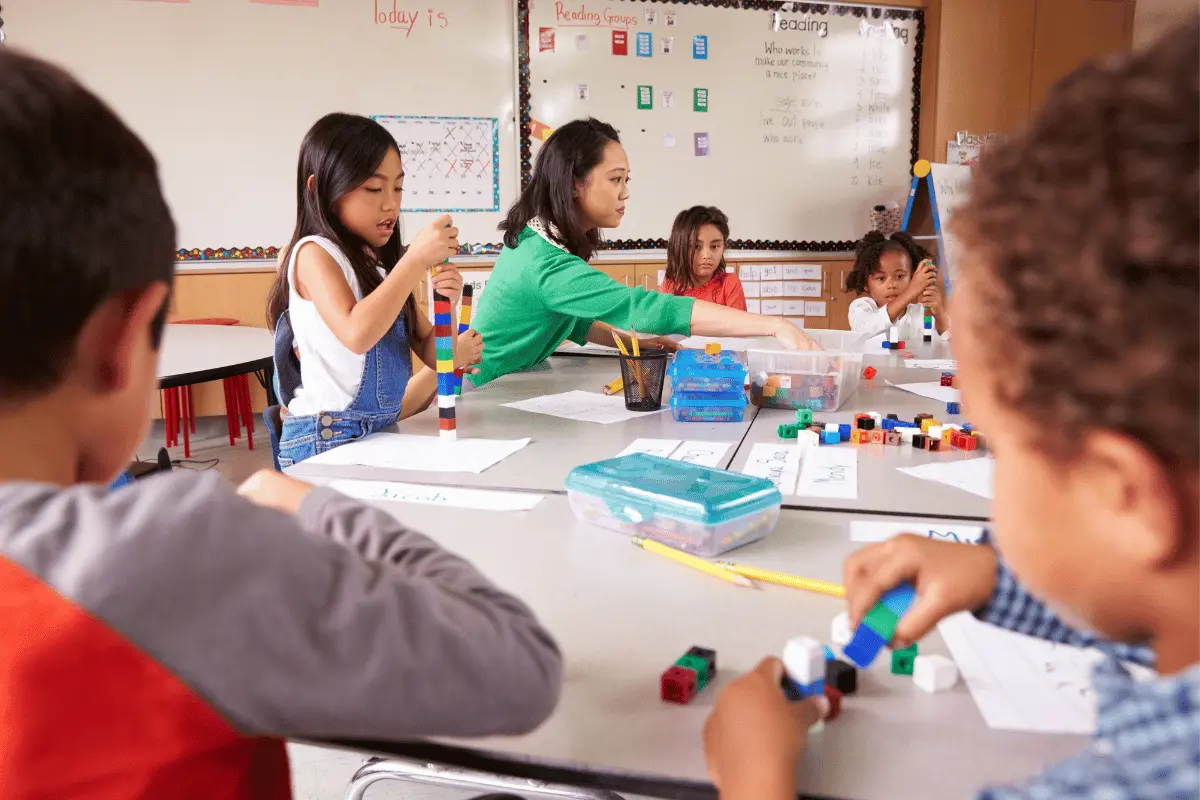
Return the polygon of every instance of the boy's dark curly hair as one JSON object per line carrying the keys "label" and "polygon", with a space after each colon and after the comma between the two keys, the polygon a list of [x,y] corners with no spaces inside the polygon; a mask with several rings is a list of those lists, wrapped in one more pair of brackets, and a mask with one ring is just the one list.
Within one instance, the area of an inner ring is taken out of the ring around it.
{"label": "boy's dark curly hair", "polygon": [[1200,235],[1197,228],[1200,215],[1200,27],[1194,19],[1146,52],[1112,57],[1084,65],[1054,87],[1027,131],[991,151],[974,172],[970,199],[956,211],[951,227],[965,247],[960,276],[981,294],[978,312],[965,322],[986,345],[992,370],[1003,370],[1007,379],[998,382],[999,400],[1027,418],[1038,431],[1037,443],[1053,456],[1067,458],[1088,430],[1105,429],[1125,433],[1167,465],[1194,472],[1200,464],[1200,441],[1195,432],[1200,396]]}
{"label": "boy's dark curly hair", "polygon": [[903,231],[894,232],[890,238],[878,231],[870,231],[855,246],[856,257],[853,270],[846,278],[846,289],[861,295],[866,293],[868,277],[879,268],[880,258],[885,252],[902,252],[908,255],[914,269],[924,260],[931,257],[930,253],[917,243],[911,235]]}

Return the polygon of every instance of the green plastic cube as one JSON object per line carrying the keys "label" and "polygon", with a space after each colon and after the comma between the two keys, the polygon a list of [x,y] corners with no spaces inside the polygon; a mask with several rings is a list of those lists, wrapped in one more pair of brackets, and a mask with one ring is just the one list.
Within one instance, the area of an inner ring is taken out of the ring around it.
{"label": "green plastic cube", "polygon": [[798,426],[787,424],[778,425],[778,434],[781,439],[794,439],[798,438]]}
{"label": "green plastic cube", "polygon": [[896,615],[882,603],[877,603],[865,616],[862,623],[874,630],[885,642],[889,642],[892,638],[898,622]]}
{"label": "green plastic cube", "polygon": [[698,656],[685,654],[676,661],[674,665],[694,670],[697,676],[697,691],[703,690],[709,681],[710,677],[708,673],[708,663],[705,659]]}
{"label": "green plastic cube", "polygon": [[914,670],[914,665],[918,652],[918,648],[916,643],[915,643],[906,648],[892,651],[891,673],[901,675],[912,675]]}
{"label": "green plastic cube", "polygon": [[813,420],[813,413],[811,409],[807,408],[803,408],[796,411],[796,419],[797,425],[807,426],[812,424]]}

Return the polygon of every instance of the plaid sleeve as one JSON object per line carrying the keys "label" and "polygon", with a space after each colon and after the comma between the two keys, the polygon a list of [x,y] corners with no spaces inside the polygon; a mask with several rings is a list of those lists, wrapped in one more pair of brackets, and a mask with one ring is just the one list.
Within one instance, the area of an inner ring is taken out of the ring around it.
{"label": "plaid sleeve", "polygon": [[[1002,559],[998,559],[994,591],[988,603],[974,612],[977,618],[992,625],[1039,638],[1084,648],[1094,647],[1120,660],[1150,666],[1155,664],[1155,654],[1148,647],[1104,640],[1090,633],[1077,630],[1064,622],[1040,600],[1033,596],[1019,581]],[[989,544],[989,534],[986,530],[979,544]]]}

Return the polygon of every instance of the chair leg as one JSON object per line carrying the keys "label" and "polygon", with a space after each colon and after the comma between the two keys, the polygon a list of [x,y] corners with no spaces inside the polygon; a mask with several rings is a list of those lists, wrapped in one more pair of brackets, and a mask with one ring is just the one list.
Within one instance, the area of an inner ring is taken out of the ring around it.
{"label": "chair leg", "polygon": [[169,448],[174,446],[174,421],[173,417],[174,405],[174,389],[167,389],[162,392],[163,400],[163,414],[165,434],[165,445]]}
{"label": "chair leg", "polygon": [[254,415],[252,409],[252,405],[249,378],[249,375],[243,375],[239,377],[241,395],[243,400],[242,406],[244,423],[246,427],[247,433],[248,449],[252,451],[254,450],[253,436],[255,429]]}
{"label": "chair leg", "polygon": [[234,423],[236,416],[236,407],[232,390],[231,380],[226,377],[223,382],[227,423],[230,447],[234,447],[235,441]]}
{"label": "chair leg", "polygon": [[196,434],[196,417],[193,398],[193,387],[190,385],[184,388],[186,403],[189,410],[188,418],[191,434]]}
{"label": "chair leg", "polygon": [[356,772],[345,794],[344,800],[363,800],[366,790],[374,783],[385,780],[409,781],[413,783],[462,789],[516,794],[519,797],[529,798],[546,797],[570,800],[622,800],[620,795],[603,790],[585,789],[518,778],[400,758],[371,758]]}
{"label": "chair leg", "polygon": [[181,401],[181,424],[184,442],[184,458],[190,458],[190,432],[192,429],[193,411],[191,403],[191,386],[181,388],[179,392]]}

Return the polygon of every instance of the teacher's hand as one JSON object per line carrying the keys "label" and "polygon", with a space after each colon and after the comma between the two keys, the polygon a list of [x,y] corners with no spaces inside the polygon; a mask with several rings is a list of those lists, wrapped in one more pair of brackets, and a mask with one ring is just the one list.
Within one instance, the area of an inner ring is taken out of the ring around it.
{"label": "teacher's hand", "polygon": [[821,346],[801,329],[786,319],[780,319],[780,324],[773,336],[787,349],[800,350],[820,350]]}
{"label": "teacher's hand", "polygon": [[677,352],[680,348],[679,344],[668,336],[657,336],[646,338],[638,337],[639,347],[643,352],[650,350],[662,350],[671,353]]}

